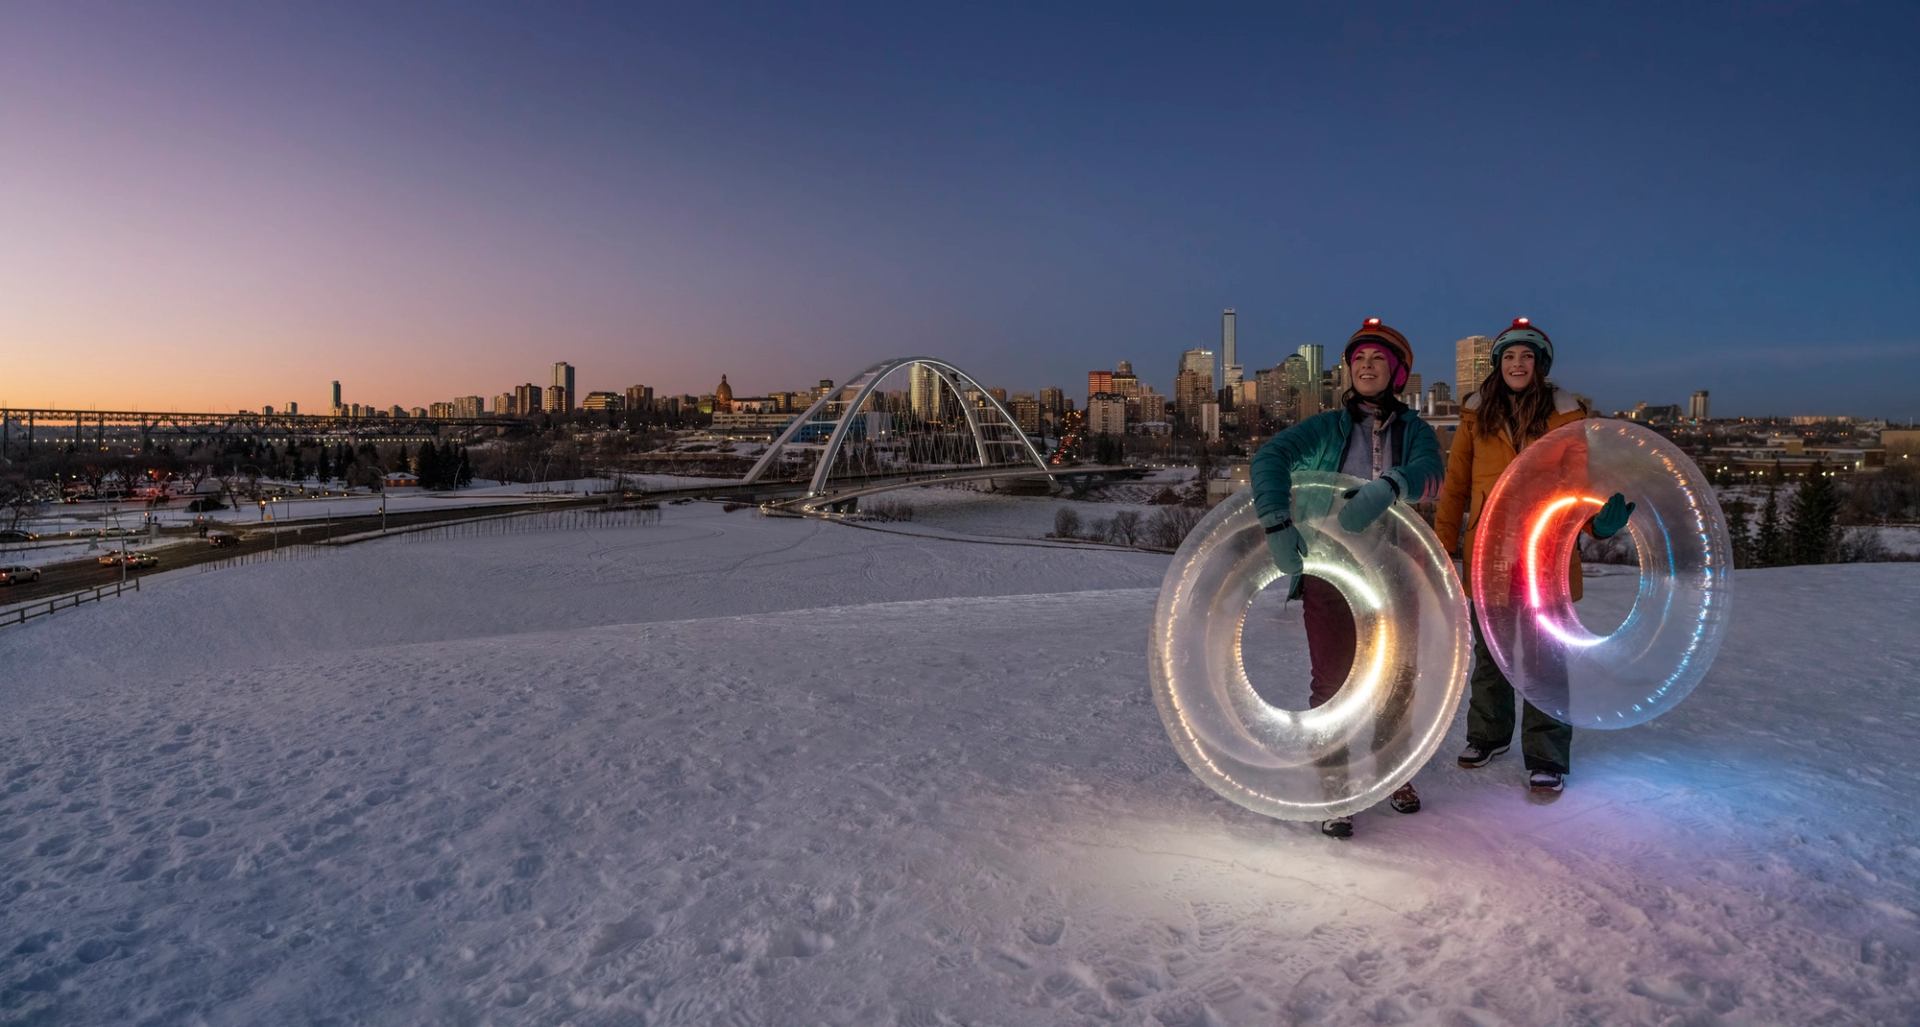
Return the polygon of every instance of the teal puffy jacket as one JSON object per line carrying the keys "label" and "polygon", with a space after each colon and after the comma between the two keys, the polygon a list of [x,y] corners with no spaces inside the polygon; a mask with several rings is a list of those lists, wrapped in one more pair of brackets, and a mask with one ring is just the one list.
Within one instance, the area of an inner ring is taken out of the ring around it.
{"label": "teal puffy jacket", "polygon": [[[1351,413],[1345,407],[1316,415],[1269,439],[1251,460],[1251,484],[1256,512],[1263,526],[1271,526],[1290,517],[1291,475],[1293,471],[1339,471],[1355,424]],[[1437,494],[1445,467],[1434,430],[1413,411],[1402,408],[1389,423],[1390,453],[1398,455],[1398,462],[1382,475],[1396,479],[1402,499],[1411,502]]]}

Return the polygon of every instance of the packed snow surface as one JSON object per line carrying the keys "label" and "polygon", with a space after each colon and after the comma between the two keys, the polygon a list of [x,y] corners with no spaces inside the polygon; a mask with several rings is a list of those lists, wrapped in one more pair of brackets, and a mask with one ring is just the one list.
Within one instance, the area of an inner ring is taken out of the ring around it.
{"label": "packed snow surface", "polygon": [[[1685,705],[1647,727],[1577,736],[1568,791],[1546,806],[1526,798],[1517,750],[1477,772],[1453,767],[1460,727],[1420,778],[1423,813],[1365,812],[1349,842],[1251,814],[1212,795],[1176,759],[1149,697],[1144,650],[1166,556],[910,535],[695,505],[668,506],[659,525],[357,545],[303,559],[157,574],[136,594],[0,631],[0,1020],[31,1023],[731,1024],[1910,1023],[1920,1018],[1920,837],[1916,837],[1920,565],[1863,565],[1738,572],[1732,630],[1712,672]],[[1300,609],[1261,599],[1248,629],[1251,668],[1278,700],[1305,705]],[[1586,615],[1617,618],[1632,595],[1630,576],[1592,579]]]}

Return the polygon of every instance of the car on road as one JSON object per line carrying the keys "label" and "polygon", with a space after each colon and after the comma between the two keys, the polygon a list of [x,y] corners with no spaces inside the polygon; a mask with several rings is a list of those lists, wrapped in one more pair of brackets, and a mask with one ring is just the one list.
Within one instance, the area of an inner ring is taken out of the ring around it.
{"label": "car on road", "polygon": [[0,584],[13,585],[25,582],[34,582],[40,580],[41,572],[39,568],[15,565],[0,566]]}
{"label": "car on road", "polygon": [[110,551],[97,558],[97,562],[103,566],[115,566],[122,562],[129,554],[121,551]]}
{"label": "car on road", "polygon": [[220,532],[210,532],[207,536],[207,541],[211,547],[226,547],[236,545],[239,540],[237,536],[230,533]]}
{"label": "car on road", "polygon": [[156,556],[145,552],[133,552],[125,555],[124,562],[128,567],[137,568],[148,568],[157,566],[159,562]]}
{"label": "car on road", "polygon": [[33,541],[39,538],[38,533],[16,530],[0,531],[0,542],[20,542]]}

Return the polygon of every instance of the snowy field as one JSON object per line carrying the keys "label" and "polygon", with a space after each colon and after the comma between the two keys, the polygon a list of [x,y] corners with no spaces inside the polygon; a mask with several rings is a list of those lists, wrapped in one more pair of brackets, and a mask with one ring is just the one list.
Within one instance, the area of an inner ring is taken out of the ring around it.
{"label": "snowy field", "polygon": [[[685,504],[648,527],[356,546],[313,559],[149,577],[140,593],[0,633],[0,1021],[25,1023],[876,1024],[1911,1024],[1920,1018],[1920,835],[1916,835],[1920,566],[1882,564],[1739,572],[1731,637],[1709,677],[1681,708],[1647,728],[1578,735],[1568,792],[1551,806],[1527,801],[1517,754],[1476,772],[1452,767],[1461,725],[1419,780],[1428,808],[1413,817],[1370,810],[1345,843],[1243,811],[1208,792],[1175,758],[1147,692],[1145,641],[1165,556],[913,537]],[[1306,689],[1298,610],[1263,601],[1255,611],[1278,666],[1253,668]],[[1593,617],[1624,609],[1632,579],[1612,573],[1589,584]]]}

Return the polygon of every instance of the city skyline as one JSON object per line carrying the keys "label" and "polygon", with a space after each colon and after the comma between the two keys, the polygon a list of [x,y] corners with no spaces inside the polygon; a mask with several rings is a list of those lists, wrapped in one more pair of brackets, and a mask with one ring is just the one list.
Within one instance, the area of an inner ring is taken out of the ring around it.
{"label": "city skyline", "polygon": [[1696,10],[1267,10],[1222,17],[1134,11],[1090,20],[1021,8],[601,11],[577,18],[489,3],[454,12],[337,7],[257,11],[185,3],[160,9],[47,6],[14,15],[0,44],[0,144],[11,156],[0,211],[0,404],[93,408],[326,410],[325,381],[363,382],[370,402],[411,406],[542,382],[560,356],[580,369],[579,394],[646,383],[662,394],[703,393],[725,372],[748,394],[788,389],[902,354],[946,356],[1013,390],[1076,386],[1088,370],[1130,359],[1163,395],[1180,351],[1223,348],[1221,311],[1234,308],[1237,357],[1249,378],[1308,343],[1337,349],[1363,317],[1380,316],[1409,335],[1427,381],[1452,381],[1453,343],[1530,315],[1555,337],[1557,381],[1613,410],[1712,391],[1715,412],[1751,416],[1811,411],[1905,419],[1920,413],[1920,335],[1900,313],[1920,298],[1920,141],[1897,126],[1920,80],[1904,51],[1920,28],[1915,8]]}

